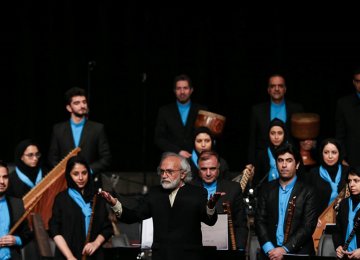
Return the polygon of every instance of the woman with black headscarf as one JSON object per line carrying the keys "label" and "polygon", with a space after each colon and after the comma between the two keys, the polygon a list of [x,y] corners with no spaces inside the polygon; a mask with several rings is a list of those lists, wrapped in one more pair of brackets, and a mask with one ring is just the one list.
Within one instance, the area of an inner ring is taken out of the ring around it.
{"label": "woman with black headscarf", "polygon": [[39,145],[35,142],[29,139],[27,139],[20,142],[17,146],[15,150],[15,155],[14,159],[15,167],[14,171],[10,173],[9,182],[9,186],[8,195],[22,199],[25,195],[41,181],[44,176],[46,172],[42,166],[41,168],[41,155]]}
{"label": "woman with black headscarf", "polygon": [[[102,197],[98,197],[95,205],[94,212],[92,212],[93,205],[96,194],[89,166],[85,160],[79,156],[74,156],[68,160],[65,173],[68,188],[56,196],[53,207],[52,216],[49,222],[50,235],[54,240],[56,245],[55,256],[56,259],[81,259],[83,255],[87,255],[87,259],[104,259],[101,245],[110,238],[113,233],[111,225],[106,207],[106,203]],[[90,238],[88,242],[85,240],[90,229]]]}
{"label": "woman with black headscarf", "polygon": [[341,146],[338,140],[332,138],[328,138],[323,141],[320,146],[320,154],[319,158],[320,162],[320,166],[313,168],[310,172],[306,173],[305,177],[305,181],[314,187],[317,193],[318,197],[318,213],[321,214],[336,197],[341,190],[345,187],[346,183],[346,179],[349,169],[350,168],[341,164],[343,157]]}
{"label": "woman with black headscarf", "polygon": [[262,183],[271,181],[279,178],[279,174],[277,169],[276,164],[274,153],[277,148],[283,144],[287,142],[287,136],[285,123],[281,120],[275,117],[270,123],[269,129],[268,142],[268,148],[258,152],[255,164],[255,173],[253,181],[253,187],[259,187]]}

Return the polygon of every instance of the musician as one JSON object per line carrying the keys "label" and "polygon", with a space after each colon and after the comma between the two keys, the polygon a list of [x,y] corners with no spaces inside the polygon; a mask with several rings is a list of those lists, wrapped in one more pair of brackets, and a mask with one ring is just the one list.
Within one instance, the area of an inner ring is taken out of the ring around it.
{"label": "musician", "polygon": [[190,166],[185,158],[175,153],[164,153],[158,168],[161,185],[154,186],[144,198],[140,201],[135,209],[131,210],[124,206],[116,199],[106,192],[100,192],[108,201],[118,218],[125,223],[130,223],[139,222],[152,216],[153,220],[154,234],[152,248],[152,260],[202,259],[202,243],[201,222],[211,226],[217,221],[217,213],[214,207],[221,194],[217,193],[207,201],[207,192],[205,188],[192,185],[187,182],[190,174]]}
{"label": "musician", "polygon": [[[278,179],[265,184],[261,188],[258,200],[258,204],[255,216],[255,225],[256,231],[262,250],[263,255],[271,259],[283,259],[284,254],[288,253],[297,254],[314,254],[314,247],[312,237],[317,221],[316,195],[312,187],[308,186],[297,178],[297,171],[301,158],[299,152],[290,144],[284,144],[276,150],[275,154],[278,170],[280,175]],[[289,211],[291,204],[295,205],[294,209]]]}
{"label": "musician", "polygon": [[39,147],[37,143],[30,139],[27,139],[20,142],[17,146],[15,150],[15,154],[14,158],[15,168],[10,174],[10,183],[8,191],[8,195],[16,197],[21,199],[33,188],[40,182],[47,172],[47,170],[42,166],[41,159],[41,153]]}
{"label": "musician", "polygon": [[293,113],[303,112],[303,106],[285,99],[285,96],[287,88],[284,76],[277,74],[275,74],[269,77],[267,91],[270,97],[270,101],[256,105],[252,107],[250,127],[250,136],[248,152],[249,160],[250,163],[254,164],[258,153],[261,150],[266,149],[270,121],[277,118],[286,123],[287,133],[290,128],[290,118]]}
{"label": "musician", "polygon": [[312,185],[317,193],[318,203],[318,214],[320,215],[333,201],[337,196],[341,190],[345,187],[346,183],[346,179],[348,174],[349,167],[345,166],[341,164],[343,156],[340,142],[338,140],[331,138],[323,140],[320,146],[320,166],[313,168],[311,171],[304,174],[304,178],[306,182],[310,185]]}
{"label": "musician", "polygon": [[9,177],[8,168],[6,163],[0,160],[0,229],[0,259],[11,259],[18,260],[22,259],[21,252],[21,248],[29,242],[32,237],[32,233],[29,228],[26,219],[22,222],[12,235],[9,235],[9,231],[22,216],[24,213],[24,206],[22,200],[17,198],[12,197],[7,195],[7,190],[9,186]]}
{"label": "musician", "polygon": [[[248,230],[247,226],[246,217],[241,188],[239,184],[235,182],[222,179],[219,179],[221,165],[218,158],[219,158],[217,153],[213,151],[203,151],[200,155],[198,159],[199,168],[198,173],[200,180],[194,181],[194,184],[206,188],[208,192],[208,198],[216,192],[223,192],[226,194],[221,197],[216,205],[216,209],[218,213],[224,213],[223,202],[229,202],[231,207],[232,219],[235,235],[236,248],[240,250],[245,250],[246,246]],[[232,243],[231,237],[229,237],[229,248]]]}
{"label": "musician", "polygon": [[191,96],[194,90],[191,80],[187,75],[180,75],[174,78],[174,91],[176,98],[176,102],[164,106],[159,109],[155,130],[155,135],[154,139],[155,143],[162,152],[173,152],[190,159],[193,148],[193,141],[194,125],[197,117],[198,111],[205,108],[205,107],[191,101]]}
{"label": "musician", "polygon": [[360,206],[360,167],[355,167],[350,169],[347,179],[348,185],[350,192],[350,197],[340,202],[338,213],[336,219],[336,223],[335,230],[333,234],[333,239],[334,245],[336,249],[336,253],[338,258],[342,258],[345,256],[352,259],[360,259],[360,251],[359,247],[360,243],[360,229],[356,230],[355,234],[349,242],[346,251],[343,247],[345,243],[348,239],[353,229],[355,224],[355,220],[360,216],[359,212]]}
{"label": "musician", "polygon": [[81,259],[83,255],[92,256],[87,259],[104,259],[102,248],[102,244],[110,238],[113,233],[106,206],[106,202],[101,197],[97,198],[94,207],[94,200],[96,195],[89,164],[80,156],[74,156],[68,160],[65,172],[66,180],[68,188],[56,196],[52,211],[52,216],[49,222],[49,232],[56,245],[55,256],[56,259]]}
{"label": "musician", "polygon": [[[215,150],[216,145],[216,141],[214,137],[209,128],[205,127],[200,127],[195,129],[194,138],[194,148],[192,152],[191,158],[189,158],[189,162],[191,167],[191,171],[193,175],[193,179],[199,179],[198,173],[199,169],[198,162],[199,155],[204,151],[208,151]],[[219,170],[220,172],[219,178],[226,179],[231,179],[229,175],[229,168],[227,162],[221,157],[217,157],[219,158],[220,166]]]}
{"label": "musician", "polygon": [[94,179],[95,181],[99,180],[101,173],[109,169],[111,161],[111,154],[109,145],[103,124],[88,120],[88,104],[85,89],[74,87],[65,92],[66,108],[70,115],[70,120],[54,125],[49,149],[48,154],[49,165],[54,168],[68,153],[76,147],[80,147],[81,151],[80,154],[89,162],[91,171],[95,175]]}

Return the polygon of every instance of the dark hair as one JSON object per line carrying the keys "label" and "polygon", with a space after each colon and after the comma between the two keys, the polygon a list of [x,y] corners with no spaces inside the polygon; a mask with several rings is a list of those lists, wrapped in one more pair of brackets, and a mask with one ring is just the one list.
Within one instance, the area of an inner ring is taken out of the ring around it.
{"label": "dark hair", "polygon": [[358,68],[355,68],[353,72],[353,76],[360,74],[360,67],[356,67]]}
{"label": "dark hair", "polygon": [[84,89],[77,87],[73,87],[71,88],[65,92],[65,101],[68,106],[71,102],[73,97],[78,96],[83,96],[87,97],[86,91]]}
{"label": "dark hair", "polygon": [[276,77],[281,77],[284,81],[284,85],[286,88],[286,83],[285,76],[283,74],[279,73],[273,73],[268,76],[268,80],[267,81],[269,86],[269,82],[271,78]]}
{"label": "dark hair", "polygon": [[8,172],[8,165],[5,161],[1,160],[0,161],[0,167],[3,167],[7,169]]}
{"label": "dark hair", "polygon": [[323,166],[325,163],[323,159],[323,151],[326,145],[329,144],[333,144],[338,149],[339,155],[338,163],[341,163],[343,159],[343,155],[341,143],[336,139],[334,138],[327,138],[322,141],[319,148],[320,158],[320,162]]}
{"label": "dark hair", "polygon": [[275,151],[275,159],[277,160],[279,156],[285,154],[285,153],[289,153],[289,154],[293,155],[296,162],[297,163],[301,162],[301,157],[299,152],[294,145],[293,145],[289,143],[285,143],[278,147]]}
{"label": "dark hair", "polygon": [[189,87],[192,89],[193,88],[191,79],[190,78],[190,77],[185,74],[181,74],[181,75],[176,76],[174,80],[174,84],[173,86],[175,90],[176,88],[176,83],[179,81],[187,81],[189,85]]}
{"label": "dark hair", "polygon": [[219,157],[218,153],[214,152],[216,151],[211,150],[209,151],[205,151],[201,152],[198,158],[198,164],[201,161],[205,161],[209,159],[212,156],[216,157],[216,158],[218,162],[219,165],[220,161],[219,163]]}
{"label": "dark hair", "polygon": [[350,167],[349,172],[348,170],[348,175],[352,175],[360,177],[360,166],[355,166],[357,167]]}
{"label": "dark hair", "polygon": [[[282,128],[284,133],[284,138],[282,144],[287,142],[288,137],[286,128],[286,124],[281,120],[277,118],[273,118],[275,119],[271,120],[268,131],[268,135],[269,135],[271,128],[275,126],[278,126]],[[272,145],[269,137],[268,136],[269,145]]]}
{"label": "dark hair", "polygon": [[197,136],[202,133],[208,134],[211,140],[211,150],[215,150],[215,145],[216,141],[214,136],[209,128],[207,127],[201,126],[203,127],[196,128],[194,131],[194,140],[193,144],[194,144]]}

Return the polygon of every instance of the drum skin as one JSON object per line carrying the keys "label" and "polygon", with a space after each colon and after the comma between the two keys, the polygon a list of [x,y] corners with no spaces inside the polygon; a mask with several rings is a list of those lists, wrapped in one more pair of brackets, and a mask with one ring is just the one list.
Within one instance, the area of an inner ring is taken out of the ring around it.
{"label": "drum skin", "polygon": [[224,127],[226,119],[224,116],[207,111],[203,110],[199,110],[196,121],[195,122],[195,128],[204,127],[206,127],[210,129],[211,133],[215,136],[219,136],[222,134]]}
{"label": "drum skin", "polygon": [[303,140],[316,139],[319,134],[320,126],[320,117],[318,114],[312,113],[294,113],[291,118],[291,132],[293,136],[294,137],[300,140]]}

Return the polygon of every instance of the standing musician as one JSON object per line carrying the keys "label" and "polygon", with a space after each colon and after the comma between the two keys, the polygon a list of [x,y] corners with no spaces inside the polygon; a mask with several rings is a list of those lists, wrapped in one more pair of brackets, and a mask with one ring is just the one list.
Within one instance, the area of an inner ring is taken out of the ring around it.
{"label": "standing musician", "polygon": [[[333,239],[334,245],[336,249],[336,253],[338,258],[342,258],[346,256],[351,259],[360,259],[360,251],[359,247],[360,243],[360,228],[355,229],[352,236],[351,234],[356,224],[356,219],[360,216],[359,212],[360,206],[360,167],[355,167],[350,169],[349,174],[347,179],[350,192],[350,197],[340,202],[338,214],[336,220],[336,226],[335,231],[333,234]],[[360,222],[356,225],[359,226]]]}
{"label": "standing musician", "polygon": [[198,160],[200,180],[195,181],[196,185],[202,186],[208,190],[208,198],[216,192],[223,192],[226,194],[220,198],[216,206],[218,213],[225,213],[221,203],[228,201],[230,204],[232,215],[232,219],[235,236],[234,239],[230,237],[229,246],[235,241],[235,248],[241,250],[245,250],[246,246],[248,230],[247,226],[241,187],[238,183],[218,178],[220,173],[220,166],[218,154],[213,151],[203,151],[199,156]]}
{"label": "standing musician", "polygon": [[0,259],[11,259],[18,260],[22,259],[20,250],[31,238],[31,232],[29,229],[27,221],[22,222],[19,227],[15,230],[14,234],[9,234],[10,229],[22,216],[24,212],[24,207],[23,203],[21,199],[16,198],[6,195],[7,190],[9,186],[9,177],[8,168],[6,163],[0,160]]}
{"label": "standing musician", "polygon": [[290,144],[284,144],[275,151],[275,157],[279,174],[279,178],[263,185],[261,188],[258,200],[258,205],[255,217],[255,225],[256,231],[262,250],[261,257],[266,258],[265,255],[272,260],[282,259],[286,253],[299,254],[314,254],[314,247],[312,237],[317,221],[317,215],[316,198],[314,190],[309,186],[297,179],[297,171],[301,158],[299,152]]}
{"label": "standing musician", "polygon": [[68,188],[56,196],[52,212],[52,216],[49,222],[50,234],[56,244],[55,259],[80,259],[84,256],[89,256],[88,259],[104,259],[101,245],[110,238],[113,233],[111,224],[108,218],[108,213],[106,207],[106,202],[101,198],[95,198],[96,194],[89,165],[81,156],[74,156],[68,160],[66,167],[65,174]]}

